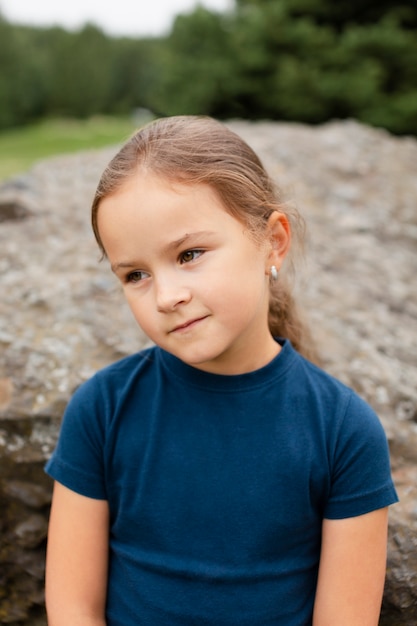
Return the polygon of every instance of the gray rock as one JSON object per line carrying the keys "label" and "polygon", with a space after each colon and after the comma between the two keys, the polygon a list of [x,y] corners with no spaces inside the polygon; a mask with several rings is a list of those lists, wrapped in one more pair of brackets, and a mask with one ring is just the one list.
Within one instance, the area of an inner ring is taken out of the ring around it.
{"label": "gray rock", "polygon": [[29,549],[38,547],[47,536],[47,521],[45,517],[39,514],[32,514],[17,525],[14,530],[14,534],[18,545]]}
{"label": "gray rock", "polygon": [[51,494],[49,490],[42,486],[28,481],[10,480],[12,481],[5,481],[3,485],[4,494],[12,498],[16,498],[29,507],[34,508],[39,508],[51,503]]}
{"label": "gray rock", "polygon": [[[410,626],[417,623],[417,178],[417,140],[410,138],[396,138],[383,131],[369,128],[352,121],[336,122],[313,128],[300,125],[233,121],[229,124],[256,149],[291,203],[295,202],[307,220],[309,236],[305,262],[295,289],[309,314],[325,369],[356,389],[379,413],[390,442],[394,477],[402,501],[391,509],[388,565],[381,626]],[[0,185],[0,261],[0,504],[4,513],[0,522],[0,558],[4,593],[0,595],[0,623],[42,624],[42,563],[36,567],[45,547],[44,537],[51,485],[41,468],[55,444],[63,409],[76,387],[103,366],[148,344],[136,325],[105,262],[99,263],[99,254],[90,229],[89,207],[100,173],[117,148],[42,161],[25,175]]]}

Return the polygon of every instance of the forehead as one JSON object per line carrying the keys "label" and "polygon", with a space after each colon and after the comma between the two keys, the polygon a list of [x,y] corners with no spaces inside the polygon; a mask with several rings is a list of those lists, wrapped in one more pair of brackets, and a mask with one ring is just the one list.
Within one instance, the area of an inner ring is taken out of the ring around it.
{"label": "forehead", "polygon": [[217,194],[208,184],[197,184],[174,183],[148,172],[141,172],[126,181],[116,192],[101,201],[98,213],[98,225],[101,237],[107,252],[110,242],[135,239],[143,244],[152,239],[162,243],[182,237],[188,232],[198,230],[217,230],[239,226],[240,230],[243,226],[225,209]]}
{"label": "forehead", "polygon": [[150,172],[141,170],[130,177],[114,192],[101,201],[99,213],[111,212],[115,210],[119,212],[131,208],[138,214],[147,212],[156,215],[166,207],[172,209],[180,209],[197,200],[206,204],[210,204],[211,208],[225,209],[216,191],[207,184],[196,184],[173,181]]}

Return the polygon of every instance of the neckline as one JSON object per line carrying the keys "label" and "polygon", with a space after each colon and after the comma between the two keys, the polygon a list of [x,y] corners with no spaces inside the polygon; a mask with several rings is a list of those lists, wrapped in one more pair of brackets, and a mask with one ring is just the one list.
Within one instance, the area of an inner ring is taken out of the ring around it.
{"label": "neckline", "polygon": [[289,340],[285,339],[277,338],[275,339],[281,346],[281,350],[271,361],[264,366],[251,372],[240,374],[228,375],[209,373],[190,366],[173,355],[160,348],[157,348],[160,359],[163,366],[170,374],[180,380],[184,383],[190,386],[226,392],[241,391],[251,389],[273,383],[284,374],[291,365],[296,357],[296,353]]}

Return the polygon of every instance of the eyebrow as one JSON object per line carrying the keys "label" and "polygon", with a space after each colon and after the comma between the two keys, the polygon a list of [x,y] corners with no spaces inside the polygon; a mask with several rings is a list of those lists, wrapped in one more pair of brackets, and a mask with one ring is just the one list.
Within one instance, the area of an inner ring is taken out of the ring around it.
{"label": "eyebrow", "polygon": [[[198,240],[202,237],[214,235],[214,231],[196,231],[198,232],[187,233],[183,236],[178,239],[171,242],[164,248],[164,251],[170,252],[168,251],[176,250],[184,244],[191,239],[192,240]],[[121,269],[130,269],[137,266],[141,264],[134,261],[124,261],[117,263],[111,265],[111,270],[115,273]]]}

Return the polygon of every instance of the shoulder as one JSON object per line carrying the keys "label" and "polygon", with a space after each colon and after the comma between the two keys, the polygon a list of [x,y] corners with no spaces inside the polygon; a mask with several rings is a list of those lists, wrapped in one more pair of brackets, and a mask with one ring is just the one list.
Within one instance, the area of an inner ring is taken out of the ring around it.
{"label": "shoulder", "polygon": [[298,393],[309,396],[311,401],[315,401],[324,408],[333,407],[341,405],[346,408],[353,398],[357,399],[365,404],[353,389],[322,368],[311,362],[291,348],[292,352],[292,365],[289,378],[290,380],[290,387],[294,388]]}
{"label": "shoulder", "polygon": [[99,370],[75,390],[68,404],[66,412],[76,409],[95,409],[99,406],[104,407],[108,404],[113,404],[121,397],[129,393],[129,389],[136,388],[141,385],[148,386],[157,378],[157,373],[160,367],[160,361],[157,347],[152,347],[123,358]]}
{"label": "shoulder", "polygon": [[[91,497],[103,498],[105,493],[102,478],[104,474],[103,464],[105,451],[124,417],[137,416],[140,409],[137,401],[138,397],[146,399],[149,395],[150,378],[149,371],[153,372],[159,361],[154,347],[120,360],[100,370],[76,389],[67,406],[63,416],[58,443],[52,457],[47,465],[47,472],[57,480],[75,491]],[[83,483],[92,484],[87,490]]]}
{"label": "shoulder", "polygon": [[391,504],[397,500],[391,476],[388,442],[382,425],[374,409],[353,389],[301,356],[297,356],[294,362],[292,377],[294,386],[304,398],[303,404],[310,407],[309,416],[317,440],[325,442],[325,455],[321,457],[321,462],[327,461],[328,474],[331,478],[329,495],[324,511],[324,517],[338,519],[360,515]]}
{"label": "shoulder", "polygon": [[310,415],[315,416],[328,432],[330,437],[335,440],[341,436],[345,437],[356,436],[361,438],[369,436],[384,439],[385,435],[379,419],[371,405],[352,388],[321,368],[307,360],[297,353],[291,369],[290,386],[295,397],[300,397],[306,406],[308,405]]}
{"label": "shoulder", "polygon": [[324,390],[328,390],[331,393],[336,393],[344,395],[350,395],[352,389],[347,385],[320,366],[310,361],[290,347],[295,357],[293,360],[294,366],[299,369],[297,370],[302,372],[306,379],[319,388]]}

